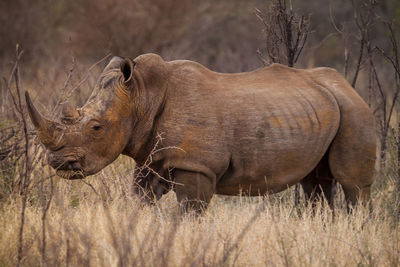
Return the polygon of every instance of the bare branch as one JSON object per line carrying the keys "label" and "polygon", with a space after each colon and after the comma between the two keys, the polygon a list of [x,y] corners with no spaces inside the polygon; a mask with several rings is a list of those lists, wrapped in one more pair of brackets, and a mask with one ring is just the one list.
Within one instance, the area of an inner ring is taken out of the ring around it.
{"label": "bare branch", "polygon": [[298,16],[293,10],[291,5],[288,9],[285,0],[274,0],[271,5],[267,10],[265,14],[258,9],[255,10],[255,14],[262,23],[264,27],[265,41],[265,46],[266,58],[262,54],[260,49],[258,52],[259,56],[264,65],[268,65],[272,63],[283,63],[285,60],[287,65],[292,68],[299,58],[305,45],[309,32],[310,34],[309,25],[310,16]]}

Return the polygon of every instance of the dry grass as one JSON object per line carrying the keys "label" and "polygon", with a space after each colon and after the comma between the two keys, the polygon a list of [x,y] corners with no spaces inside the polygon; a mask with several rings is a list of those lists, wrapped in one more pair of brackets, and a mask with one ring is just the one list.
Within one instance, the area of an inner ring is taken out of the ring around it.
{"label": "dry grass", "polygon": [[[54,171],[42,163],[46,162],[45,156],[38,156],[38,161],[30,170],[29,187],[20,194],[18,190],[5,190],[0,203],[0,266],[22,265],[27,266],[232,266],[400,266],[399,188],[397,173],[397,144],[393,141],[389,150],[389,154],[373,191],[374,212],[370,214],[361,207],[349,215],[342,208],[342,195],[337,199],[335,215],[319,203],[315,212],[305,206],[304,202],[294,207],[294,190],[290,189],[278,195],[256,198],[215,196],[208,210],[200,218],[190,215],[180,216],[177,202],[174,193],[169,193],[155,206],[146,206],[138,199],[131,195],[133,160],[122,157],[98,174],[83,181],[66,181],[54,176]],[[1,182],[10,181],[17,186],[24,173],[23,157],[9,156],[2,162]],[[37,158],[41,149],[32,135],[28,157]],[[24,143],[18,139],[14,143]],[[76,88],[71,83],[70,88]],[[24,198],[26,205],[23,209]]]}
{"label": "dry grass", "polygon": [[[22,266],[79,266],[83,265],[104,266],[251,266],[398,266],[400,249],[399,233],[400,228],[391,199],[395,199],[396,183],[390,179],[379,189],[374,189],[374,212],[370,215],[362,208],[349,215],[338,207],[335,217],[330,210],[319,205],[315,214],[309,209],[303,206],[295,208],[293,204],[293,189],[279,195],[262,198],[237,197],[231,198],[216,196],[203,216],[179,216],[175,193],[169,193],[155,206],[144,206],[140,200],[129,195],[129,187],[133,162],[126,158],[121,158],[97,175],[88,179],[87,184],[80,181],[73,182],[56,179],[49,209],[45,218],[45,246],[43,250],[43,212],[50,195],[49,180],[43,186],[43,192],[32,192],[26,210]],[[9,266],[16,263],[21,203],[19,198],[7,200],[0,208],[0,266]],[[52,170],[44,169],[41,175]]]}

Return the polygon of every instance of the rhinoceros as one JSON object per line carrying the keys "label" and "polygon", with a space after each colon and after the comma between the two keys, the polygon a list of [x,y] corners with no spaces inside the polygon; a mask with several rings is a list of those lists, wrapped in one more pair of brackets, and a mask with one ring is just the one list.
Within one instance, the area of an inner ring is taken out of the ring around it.
{"label": "rhinoceros", "polygon": [[214,72],[196,62],[184,60],[166,61],[156,54],[146,54],[134,58],[113,57],[100,76],[94,89],[86,104],[77,109],[66,103],[59,121],[51,121],[39,113],[26,92],[26,101],[30,117],[40,140],[49,151],[49,163],[63,179],[80,179],[98,172],[122,154],[132,157],[139,166],[146,164],[153,172],[139,182],[138,191],[147,196],[158,198],[172,189],[185,210],[204,210],[214,194],[231,195],[245,194],[255,196],[282,191],[299,182],[303,185],[305,195],[309,201],[324,195],[329,201],[333,180],[342,185],[347,202],[354,205],[358,200],[367,203],[370,199],[370,188],[373,181],[376,150],[376,137],[374,116],[367,104],[338,72],[331,68],[297,69],[277,64],[244,73],[227,74]]}

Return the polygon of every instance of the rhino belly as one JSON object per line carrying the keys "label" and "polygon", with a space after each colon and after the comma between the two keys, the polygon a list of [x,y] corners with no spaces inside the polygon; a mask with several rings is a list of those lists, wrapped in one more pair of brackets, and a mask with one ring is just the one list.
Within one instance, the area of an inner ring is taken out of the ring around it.
{"label": "rhino belly", "polygon": [[340,113],[336,101],[328,94],[323,95],[319,94],[300,95],[293,100],[273,99],[263,106],[266,112],[258,112],[260,107],[249,112],[238,116],[231,124],[240,126],[233,131],[230,162],[225,172],[218,178],[216,191],[220,194],[235,195],[241,192],[251,195],[259,195],[281,191],[298,182],[313,170],[327,151],[339,127]]}

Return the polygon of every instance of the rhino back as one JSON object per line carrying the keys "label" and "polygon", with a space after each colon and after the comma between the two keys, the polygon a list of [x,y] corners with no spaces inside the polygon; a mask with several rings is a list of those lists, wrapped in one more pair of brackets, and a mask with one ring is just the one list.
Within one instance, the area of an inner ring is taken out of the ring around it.
{"label": "rhino back", "polygon": [[325,88],[309,79],[305,71],[286,68],[280,64],[248,73],[236,74],[220,74],[210,71],[198,64],[187,62],[179,62],[171,74],[168,99],[157,131],[166,133],[164,145],[178,147],[186,152],[172,151],[166,152],[163,156],[163,160],[173,167],[205,173],[215,179],[216,193],[236,195],[239,190],[244,190],[253,195],[279,191],[299,181],[316,166],[327,150],[338,129],[340,113],[334,96]]}

